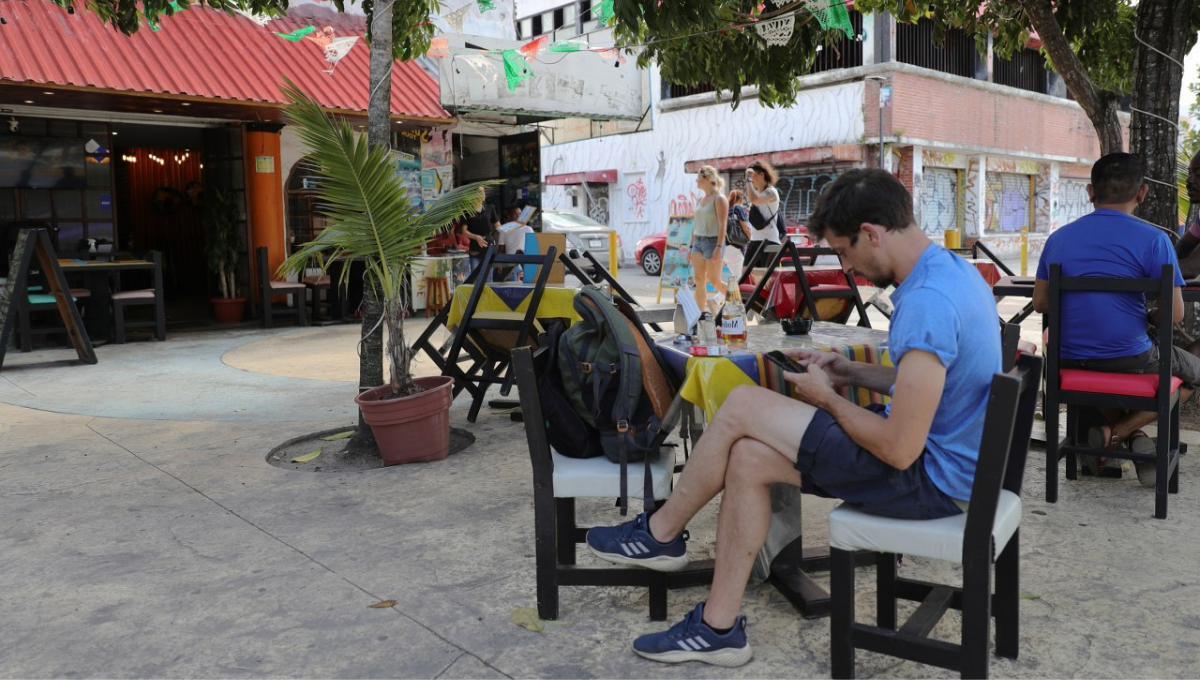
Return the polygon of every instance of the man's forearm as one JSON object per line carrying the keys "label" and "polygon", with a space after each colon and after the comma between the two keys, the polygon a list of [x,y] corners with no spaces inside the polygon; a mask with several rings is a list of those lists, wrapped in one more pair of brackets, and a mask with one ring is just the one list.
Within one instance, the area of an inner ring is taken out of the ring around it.
{"label": "man's forearm", "polygon": [[895,371],[892,367],[861,362],[853,362],[854,370],[850,376],[850,380],[854,386],[861,387],[876,392],[886,394],[895,382]]}

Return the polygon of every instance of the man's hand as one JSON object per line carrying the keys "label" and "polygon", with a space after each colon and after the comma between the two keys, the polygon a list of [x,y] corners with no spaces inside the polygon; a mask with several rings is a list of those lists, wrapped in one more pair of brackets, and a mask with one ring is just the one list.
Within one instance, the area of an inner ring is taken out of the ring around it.
{"label": "man's hand", "polygon": [[784,351],[785,354],[804,363],[811,372],[814,366],[818,367],[828,383],[834,388],[839,388],[852,385],[851,376],[854,369],[854,362],[839,354],[810,349],[794,349]]}
{"label": "man's hand", "polygon": [[831,399],[836,399],[838,395],[834,390],[829,376],[816,362],[809,362],[806,373],[796,373],[785,371],[782,376],[795,387],[795,393],[801,400],[820,408],[827,408]]}

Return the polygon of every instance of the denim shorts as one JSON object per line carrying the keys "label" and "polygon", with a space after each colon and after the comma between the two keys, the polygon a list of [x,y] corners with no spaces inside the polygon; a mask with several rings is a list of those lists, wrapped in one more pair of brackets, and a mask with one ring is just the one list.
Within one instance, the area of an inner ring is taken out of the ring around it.
{"label": "denim shorts", "polygon": [[691,252],[700,252],[704,259],[712,259],[714,253],[717,247],[718,237],[695,236],[692,241]]}
{"label": "denim shorts", "polygon": [[[960,514],[963,510],[939,489],[926,474],[924,462],[928,449],[906,470],[895,469],[855,443],[826,410],[818,409],[802,438],[795,466],[802,476],[801,492],[820,496],[840,499],[863,512],[902,519],[934,519]],[[875,412],[882,412],[884,405],[873,405],[867,408]]]}

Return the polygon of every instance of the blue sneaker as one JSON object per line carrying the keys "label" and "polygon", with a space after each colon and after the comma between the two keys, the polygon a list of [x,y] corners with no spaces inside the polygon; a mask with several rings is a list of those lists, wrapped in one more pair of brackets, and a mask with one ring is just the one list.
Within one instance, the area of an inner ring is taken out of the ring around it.
{"label": "blue sneaker", "polygon": [[724,667],[736,667],[746,663],[752,658],[752,651],[745,634],[746,616],[739,615],[730,631],[722,635],[717,633],[703,621],[704,603],[700,603],[677,624],[664,632],[644,635],[634,640],[633,649],[638,655],[652,660],[669,663],[697,661]]}
{"label": "blue sneaker", "polygon": [[594,554],[610,562],[646,567],[657,571],[670,572],[682,570],[688,563],[685,545],[690,535],[685,531],[668,543],[659,543],[649,531],[647,514],[643,512],[631,520],[613,527],[596,527],[589,530],[586,536],[586,542]]}

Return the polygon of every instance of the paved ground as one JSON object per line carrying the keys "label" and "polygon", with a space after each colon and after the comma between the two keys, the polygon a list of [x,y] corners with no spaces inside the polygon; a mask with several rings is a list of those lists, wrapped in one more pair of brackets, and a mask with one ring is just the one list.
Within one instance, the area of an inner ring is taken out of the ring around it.
{"label": "paved ground", "polygon": [[[521,426],[486,410],[474,427],[465,422],[466,403],[455,403],[451,423],[475,431],[477,444],[442,462],[344,475],[285,472],[263,462],[269,449],[292,436],[353,422],[355,329],[330,328],[172,334],[167,342],[101,347],[96,366],[74,365],[69,349],[9,354],[0,373],[0,570],[7,577],[0,593],[0,675],[11,677],[647,677],[828,677],[828,620],[801,620],[769,586],[752,585],[745,600],[756,660],[739,670],[662,666],[638,659],[627,648],[632,636],[661,627],[647,620],[646,597],[634,588],[569,588],[562,591],[562,621],[534,634],[510,622],[514,609],[535,606],[530,472]],[[1031,452],[1022,536],[1022,638],[1019,661],[993,660],[992,674],[1002,677],[1194,677],[1200,674],[1199,496],[1193,455],[1182,460],[1182,487],[1165,522],[1151,519],[1152,493],[1131,480],[1084,480],[1067,484],[1057,505],[1042,502],[1043,461]],[[950,673],[860,652],[861,676],[946,677]],[[715,509],[708,509],[692,527],[691,554],[702,558],[713,551]],[[825,500],[805,500],[805,524],[814,545],[824,537]],[[909,559],[902,572],[919,577],[954,576],[946,565]],[[671,594],[670,615],[675,620],[706,595],[699,589]],[[583,519],[616,520],[609,503],[586,505]],[[858,592],[863,613],[873,598],[864,570]],[[367,608],[385,598],[397,601],[392,609]],[[958,630],[950,618],[939,633]]]}

